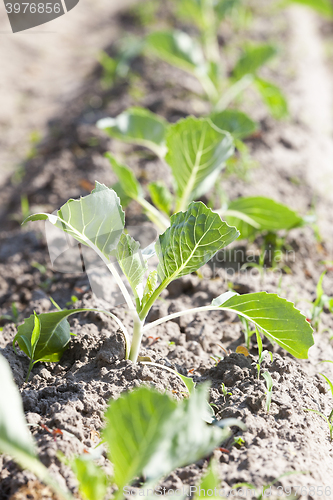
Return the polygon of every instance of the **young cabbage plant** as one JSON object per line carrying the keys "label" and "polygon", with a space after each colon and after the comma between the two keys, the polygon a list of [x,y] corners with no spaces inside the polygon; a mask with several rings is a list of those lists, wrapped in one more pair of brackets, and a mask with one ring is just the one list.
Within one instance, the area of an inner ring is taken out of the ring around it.
{"label": "young cabbage plant", "polygon": [[[159,236],[153,251],[151,246],[142,251],[138,242],[124,232],[125,217],[116,192],[97,182],[91,194],[78,200],[70,200],[55,214],[40,213],[30,216],[26,221],[47,220],[56,227],[66,232],[82,244],[94,250],[112,274],[122,293],[133,320],[133,334],[131,344],[127,334],[125,337],[129,359],[136,363],[139,354],[142,336],[152,328],[169,320],[188,314],[212,311],[226,311],[238,314],[254,324],[272,341],[276,343],[298,358],[307,358],[309,349],[313,344],[312,328],[301,313],[290,302],[275,295],[263,292],[238,295],[232,292],[228,292],[214,299],[210,305],[177,312],[150,323],[145,323],[149,311],[164,289],[174,280],[196,271],[207,262],[220,250],[235,240],[239,234],[236,228],[230,226],[201,202],[191,202],[185,212],[178,212],[171,217],[169,228]],[[38,351],[40,342],[44,342],[49,333],[50,315],[69,315],[68,311],[44,314],[41,320],[40,338],[36,345],[35,356]],[[146,278],[148,267],[148,257],[155,253],[158,261],[157,269],[151,270]],[[134,296],[133,300],[116,267],[116,260],[126,278]],[[30,317],[30,334],[27,332],[28,344],[34,325]],[[127,331],[122,325],[122,331]],[[120,319],[116,322],[121,325]]]}
{"label": "young cabbage plant", "polygon": [[181,30],[167,30],[153,32],[146,36],[145,53],[150,56],[158,58],[189,73],[198,79],[206,95],[212,106],[212,111],[225,111],[237,97],[251,86],[256,90],[274,117],[279,119],[288,116],[288,107],[286,99],[280,89],[275,85],[261,78],[258,74],[261,68],[269,62],[277,53],[276,46],[269,44],[247,44],[232,69],[230,75],[222,74],[222,68],[218,37],[218,32],[220,21],[219,10],[219,3],[211,0],[192,0],[198,10],[198,16],[192,18],[202,35],[197,40]]}
{"label": "young cabbage plant", "polygon": [[69,462],[78,480],[80,493],[85,500],[103,500],[106,494],[107,486],[111,484],[117,487],[114,499],[119,499],[131,494],[131,485],[136,478],[144,476],[146,481],[145,486],[153,488],[161,478],[176,468],[188,465],[209,454],[230,436],[229,426],[237,426],[246,429],[242,423],[234,419],[221,420],[214,425],[208,426],[203,419],[207,405],[208,389],[207,385],[202,385],[185,400],[179,403],[166,394],[161,394],[154,390],[144,387],[125,394],[115,401],[110,401],[105,413],[106,425],[102,435],[107,446],[108,456],[113,465],[114,474],[112,478],[107,477],[102,469],[96,466],[89,455],[80,456]]}
{"label": "young cabbage plant", "polygon": [[108,446],[109,457],[114,466],[114,475],[113,480],[118,489],[116,499],[123,496],[131,490],[127,487],[136,476],[143,476],[146,480],[146,485],[152,486],[177,467],[181,467],[192,463],[203,457],[207,456],[218,446],[231,435],[228,427],[236,425],[241,428],[246,429],[242,423],[234,419],[228,419],[217,422],[213,425],[207,425],[204,420],[207,404],[207,384],[199,386],[188,398],[179,403],[172,399],[166,394],[161,394],[151,389],[143,387],[122,396],[115,401],[111,401],[105,415],[107,424],[103,435]]}
{"label": "young cabbage plant", "polygon": [[[105,414],[106,423],[103,432],[104,441],[107,447],[108,455],[113,464],[113,477],[107,476],[103,470],[94,463],[94,452],[65,461],[72,467],[77,479],[79,491],[83,500],[104,500],[109,486],[114,485],[119,489],[115,498],[124,498],[130,484],[139,476],[145,475],[149,485],[155,484],[163,477],[176,468],[188,465],[208,455],[230,436],[230,426],[236,426],[244,430],[245,426],[236,419],[221,420],[214,425],[209,425],[203,420],[206,412],[208,393],[208,384],[203,384],[190,394],[188,399],[178,402],[166,394],[162,394],[150,388],[143,387],[122,395],[117,401],[110,401]],[[74,500],[74,497],[54,480],[37,456],[35,444],[24,417],[23,406],[19,392],[13,380],[9,364],[0,353],[0,375],[2,383],[0,390],[0,452],[10,456],[24,469],[30,470],[43,482],[51,487],[58,497],[64,500]]]}
{"label": "young cabbage plant", "polygon": [[131,64],[133,60],[142,52],[144,44],[144,40],[134,36],[127,35],[119,40],[116,57],[109,56],[106,52],[102,51],[98,54],[98,60],[103,69],[103,73],[101,79],[102,88],[111,88],[117,81],[126,79],[127,83],[130,80]]}
{"label": "young cabbage plant", "polygon": [[[112,137],[131,143],[147,147],[161,158],[171,170],[175,191],[173,195],[162,181],[147,184],[152,203],[146,200],[141,186],[128,166],[122,164],[110,153],[105,154],[118,178],[121,192],[117,189],[118,194],[136,200],[143,208],[150,219],[162,230],[168,228],[170,214],[186,208],[189,202],[207,194],[215,183],[234,151],[235,134],[245,133],[247,127],[245,119],[238,129],[235,124],[229,127],[230,133],[220,127],[226,127],[226,122],[216,119],[216,115],[199,119],[191,116],[174,124],[168,124],[156,114],[141,108],[131,108],[114,118],[104,118],[96,124]],[[307,221],[287,206],[267,197],[253,196],[237,198],[216,211],[231,225],[235,225],[240,230],[242,238],[254,238],[257,233],[274,233],[280,230],[288,231],[303,224]]]}
{"label": "young cabbage plant", "polygon": [[[112,137],[136,145],[147,147],[163,161],[167,150],[165,142],[165,138],[168,128],[172,126],[161,117],[144,108],[137,107],[133,107],[126,110],[115,118],[105,118],[98,121],[97,126],[107,132]],[[240,111],[231,109],[213,113],[207,117],[220,130],[229,132],[232,136],[239,155],[237,160],[237,164],[250,164],[248,148],[243,141],[246,137],[250,136],[258,129],[258,125],[245,114]],[[228,157],[228,165],[230,165],[232,157]]]}
{"label": "young cabbage plant", "polygon": [[171,214],[180,210],[185,210],[190,202],[202,196],[213,187],[228,158],[233,154],[234,150],[233,140],[231,135],[215,126],[210,119],[189,117],[170,126],[156,115],[140,108],[132,108],[115,118],[106,118],[98,122],[98,126],[103,129],[111,136],[129,142],[146,146],[166,162],[172,173],[175,187],[174,197],[163,183],[149,183],[148,188],[155,207],[145,200],[141,186],[129,168],[119,163],[111,153],[106,154],[125,194],[142,205],[147,214],[160,228],[165,230],[170,223],[167,217]]}
{"label": "young cabbage plant", "polygon": [[195,25],[199,31],[200,42],[205,54],[206,58],[212,65],[219,62],[219,46],[217,38],[217,34],[221,23],[225,18],[229,17],[233,12],[241,7],[241,0],[175,0],[177,16],[187,23],[191,23]]}

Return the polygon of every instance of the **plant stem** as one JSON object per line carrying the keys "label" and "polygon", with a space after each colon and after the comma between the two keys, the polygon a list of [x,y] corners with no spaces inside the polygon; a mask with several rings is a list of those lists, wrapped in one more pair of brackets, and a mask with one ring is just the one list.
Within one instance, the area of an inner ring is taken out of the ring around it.
{"label": "plant stem", "polygon": [[208,75],[198,71],[194,73],[194,74],[201,84],[210,102],[213,103],[218,99],[219,95],[217,90],[214,84]]}
{"label": "plant stem", "polygon": [[[172,278],[169,278],[171,279],[162,282],[159,286],[153,293],[143,309],[141,311],[139,315],[140,321],[144,321],[150,309],[160,294],[168,285],[172,280]],[[146,329],[146,327],[143,328]]]}
{"label": "plant stem", "polygon": [[170,226],[170,221],[159,211],[152,205],[142,197],[138,197],[136,200],[147,212],[148,217],[150,218],[152,222],[158,226],[163,232]]}
{"label": "plant stem", "polygon": [[[131,311],[136,309],[135,308],[132,299],[126,287],[116,269],[112,263],[103,258],[103,260],[105,263],[107,267],[114,277],[121,291],[128,306]],[[102,253],[101,256],[103,255]]]}
{"label": "plant stem", "polygon": [[135,363],[137,362],[137,360],[141,344],[142,337],[143,331],[143,321],[141,321],[139,317],[135,312],[133,315],[134,324],[133,329],[133,336],[129,357],[129,359]]}
{"label": "plant stem", "polygon": [[225,110],[236,97],[250,86],[253,82],[255,76],[247,74],[229,88],[215,106],[215,111],[221,111]]}
{"label": "plant stem", "polygon": [[[215,310],[222,310],[222,308],[218,306],[202,306],[204,307],[199,307],[190,309],[185,311],[180,311],[169,315],[159,319],[151,323],[149,323],[143,327],[143,331],[145,332],[158,325],[170,320],[177,318],[186,314],[192,314],[198,312],[208,311]],[[237,312],[235,311],[231,311],[235,313]]]}
{"label": "plant stem", "polygon": [[[252,323],[256,326],[258,326],[254,318],[252,318],[246,314],[239,310],[237,310],[227,307],[223,307],[223,303],[221,306],[214,306],[212,305],[193,308],[184,311],[180,311],[169,315],[147,324],[143,328],[144,333],[153,328],[167,321],[183,316],[187,314],[194,314],[198,312],[213,311],[227,312],[235,314],[244,318],[248,321]],[[260,327],[263,331],[266,336],[271,339],[276,340],[268,331]],[[162,289],[163,289],[173,280],[169,280],[163,287],[160,291],[161,285],[155,292],[161,293]],[[151,298],[152,300],[153,294]],[[150,301],[146,304],[150,303]]]}
{"label": "plant stem", "polygon": [[226,216],[239,218],[241,220],[245,222],[253,227],[257,229],[260,229],[260,224],[246,214],[237,210],[222,209],[215,210],[215,212],[219,214],[222,217],[226,217]]}
{"label": "plant stem", "polygon": [[28,370],[27,375],[25,379],[25,383],[27,383],[29,379],[30,374],[32,370],[34,363],[33,358],[31,358],[30,361]]}

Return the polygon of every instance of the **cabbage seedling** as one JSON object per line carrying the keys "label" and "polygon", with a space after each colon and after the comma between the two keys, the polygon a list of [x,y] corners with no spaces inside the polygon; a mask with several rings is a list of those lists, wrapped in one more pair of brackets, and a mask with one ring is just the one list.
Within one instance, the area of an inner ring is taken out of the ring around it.
{"label": "cabbage seedling", "polygon": [[40,319],[39,318],[35,311],[34,312],[34,329],[33,329],[30,341],[31,353],[30,361],[28,371],[26,378],[26,382],[27,382],[34,363],[34,359],[36,347],[40,337],[41,327]]}
{"label": "cabbage seedling", "polygon": [[[214,2],[210,0],[186,0],[187,10],[186,18],[196,25],[201,35],[199,39],[195,39],[182,30],[172,30],[156,31],[149,34],[146,38],[145,52],[149,55],[160,59],[189,73],[198,79],[208,99],[211,103],[214,111],[220,112],[226,110],[236,98],[251,86],[255,88],[274,117],[281,118],[288,116],[287,101],[279,88],[270,82],[262,79],[258,74],[261,68],[277,54],[276,46],[269,44],[247,44],[235,64],[229,76],[222,74],[220,52],[218,40],[218,28],[225,13],[221,7],[221,2]],[[184,5],[185,1],[179,1],[180,6]],[[187,15],[195,12],[195,15]]]}
{"label": "cabbage seedling", "polygon": [[[67,462],[71,465],[77,478],[80,493],[85,500],[104,500],[109,485],[114,484],[119,488],[115,498],[123,498],[124,490],[136,477],[144,474],[150,485],[156,483],[161,477],[170,473],[173,469],[190,464],[208,455],[226,439],[230,436],[230,426],[237,426],[245,430],[245,425],[235,419],[220,420],[216,425],[208,425],[203,419],[206,409],[208,393],[208,384],[202,384],[190,397],[179,403],[166,394],[161,394],[151,388],[143,387],[123,395],[115,401],[110,401],[105,414],[106,424],[103,431],[104,440],[108,446],[108,455],[114,466],[112,479],[106,475],[103,469],[93,463],[94,456],[89,454],[78,456]],[[58,496],[64,500],[74,500],[73,496],[53,479],[48,470],[38,459],[35,444],[26,424],[20,394],[13,381],[9,364],[0,353],[0,374],[2,383],[0,389],[0,452],[10,456],[23,468],[31,471],[43,482],[49,485]]]}
{"label": "cabbage seedling", "polygon": [[79,312],[91,312],[102,313],[110,316],[115,320],[126,339],[126,357],[129,353],[129,339],[127,331],[122,322],[114,315],[110,311],[88,308],[62,310],[52,301],[53,304],[57,306],[58,311],[49,313],[43,313],[38,315],[35,313],[25,320],[19,327],[16,335],[13,340],[13,350],[17,352],[15,346],[17,342],[20,348],[30,359],[29,366],[25,382],[27,382],[33,366],[38,362],[58,362],[61,358],[65,350],[69,347],[69,343],[72,335],[70,331],[70,326],[67,320],[68,317]]}
{"label": "cabbage seedling", "polygon": [[231,446],[236,446],[237,448],[241,448],[245,443],[245,441],[243,437],[239,436],[235,436],[232,443],[231,442]]}
{"label": "cabbage seedling", "polygon": [[[155,153],[170,168],[176,193],[171,193],[162,181],[147,184],[152,203],[146,200],[141,186],[128,166],[122,164],[110,153],[105,154],[118,178],[122,193],[140,204],[154,224],[162,230],[168,228],[170,214],[187,208],[188,203],[208,193],[215,183],[234,151],[234,134],[222,129],[227,125],[212,116],[205,118],[196,118],[191,116],[174,124],[169,124],[159,116],[142,108],[131,108],[114,118],[104,118],[98,122],[97,126],[116,139],[146,147]],[[289,230],[304,224],[305,220],[287,206],[267,197],[251,196],[233,200],[217,211],[230,225],[234,225],[240,230],[242,238],[253,238],[258,232],[275,233],[280,230]]]}
{"label": "cabbage seedling", "polygon": [[226,402],[227,396],[232,396],[232,393],[228,391],[228,390],[223,382],[222,382],[221,386],[221,390],[224,398]]}
{"label": "cabbage seedling", "polygon": [[[106,424],[103,435],[108,448],[108,455],[114,467],[113,479],[107,477],[102,469],[93,464],[90,456],[76,457],[71,464],[79,482],[79,490],[83,498],[104,500],[107,484],[115,484],[118,490],[115,494],[115,499],[123,498],[125,494],[130,495],[131,484],[136,477],[145,476],[146,486],[152,487],[164,476],[170,473],[173,469],[190,464],[209,454],[226,439],[230,436],[229,426],[237,426],[246,429],[242,423],[234,419],[221,420],[215,425],[208,426],[202,417],[207,404],[207,385],[203,384],[185,400],[178,403],[166,394],[161,394],[150,388],[142,387],[123,395],[115,401],[111,401],[105,414]],[[101,491],[99,496],[87,496],[94,486],[95,492]]]}
{"label": "cabbage seedling", "polygon": [[0,316],[0,320],[7,320],[15,323],[19,323],[18,322],[19,313],[16,305],[15,302],[12,302],[11,307],[11,314],[7,314]]}
{"label": "cabbage seedling", "polygon": [[[164,289],[174,280],[196,271],[207,262],[220,250],[235,240],[239,234],[236,228],[230,226],[201,202],[191,202],[186,211],[174,214],[170,220],[170,227],[160,235],[155,245],[141,251],[139,243],[124,231],[125,217],[116,192],[97,182],[91,194],[78,200],[70,200],[55,214],[40,213],[31,216],[25,221],[47,220],[56,227],[64,231],[82,244],[93,249],[112,274],[122,293],[133,320],[133,334],[131,342],[124,326],[113,314],[125,335],[129,360],[136,362],[139,354],[142,336],[154,327],[167,321],[188,314],[212,311],[225,311],[237,314],[254,323],[271,341],[275,342],[298,358],[307,358],[309,349],[313,344],[312,328],[301,313],[296,309],[292,303],[275,295],[263,292],[241,295],[231,292],[224,293],[215,299],[208,305],[174,313],[150,323],[145,323],[149,311]],[[50,315],[58,315],[57,325],[61,325],[60,319],[80,310],[73,310],[51,313],[42,315],[40,339],[37,343],[36,351],[41,341],[49,349],[48,334],[55,340],[54,329],[50,328]],[[24,339],[16,338],[21,348],[26,348],[26,341],[31,342],[32,322],[29,318],[24,325]],[[150,271],[146,279],[149,257],[155,254],[158,261],[157,270]],[[134,301],[116,267],[116,260],[126,278],[134,296]],[[69,330],[65,325],[65,338],[68,338]]]}
{"label": "cabbage seedling", "polygon": [[196,118],[191,116],[172,125],[168,124],[158,116],[146,110],[139,108],[132,108],[115,118],[105,118],[96,124],[111,136],[133,144],[139,144],[149,148],[164,161],[164,158],[174,178],[175,196],[170,193],[163,183],[149,183],[148,188],[154,205],[149,204],[144,198],[142,188],[132,172],[126,165],[120,164],[111,153],[106,154],[124,192],[128,197],[137,201],[144,209],[152,221],[164,230],[169,226],[169,218],[172,213],[186,209],[189,203],[207,193],[214,185],[227,160],[234,153],[234,146],[232,136],[227,132],[221,130],[208,118]]}

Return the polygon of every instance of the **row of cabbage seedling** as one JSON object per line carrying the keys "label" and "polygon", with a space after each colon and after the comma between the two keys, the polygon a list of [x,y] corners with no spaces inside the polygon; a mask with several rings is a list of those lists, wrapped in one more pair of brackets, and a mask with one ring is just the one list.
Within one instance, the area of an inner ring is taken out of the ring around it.
{"label": "row of cabbage seedling", "polygon": [[[120,183],[115,190],[97,182],[92,193],[78,200],[69,200],[54,214],[42,213],[30,216],[27,221],[46,220],[95,252],[112,274],[120,289],[133,320],[132,336],[121,321],[111,311],[102,311],[114,319],[124,336],[127,358],[137,363],[143,334],[164,322],[186,314],[212,311],[227,311],[238,315],[256,328],[258,345],[262,334],[298,358],[306,358],[313,343],[312,327],[290,301],[265,292],[239,295],[233,292],[223,293],[205,306],[175,313],[146,324],[147,315],[163,290],[174,280],[196,271],[217,253],[239,237],[248,238],[264,231],[275,232],[281,229],[287,230],[304,224],[305,220],[288,207],[266,197],[239,198],[213,211],[198,200],[213,187],[234,151],[235,143],[254,133],[258,125],[249,117],[237,109],[226,109],[236,96],[250,85],[254,85],[274,115],[281,118],[288,111],[285,99],[277,86],[258,77],[259,69],[276,53],[275,47],[267,44],[247,47],[233,69],[227,83],[221,77],[217,37],[218,27],[222,17],[228,15],[228,7],[236,2],[205,0],[180,0],[180,9],[188,13],[199,31],[199,39],[195,41],[187,33],[178,31],[151,33],[142,43],[144,50],[191,73],[199,80],[212,106],[212,114],[203,118],[189,117],[173,125],[144,108],[131,108],[115,118],[105,118],[97,124],[112,137],[150,148],[171,171],[175,188],[172,193],[162,182],[149,183],[148,189],[151,201],[147,200],[143,189],[130,168],[117,160],[111,153],[107,155]],[[169,397],[145,388],[140,389],[111,402],[107,411],[104,436],[115,471],[112,480],[88,458],[76,457],[70,463],[79,481],[81,497],[90,500],[103,500],[111,482],[118,487],[118,498],[124,495],[123,488],[142,474],[151,486],[174,468],[188,464],[210,453],[226,436],[225,425],[236,425],[235,421],[218,423],[207,411],[206,387],[195,388],[192,381],[179,375],[190,394],[189,398],[178,404]],[[70,494],[61,490],[38,460],[30,434],[25,426],[21,403],[6,361],[0,357],[1,379],[7,381],[0,393],[0,450],[14,457],[22,467],[28,468],[65,498],[71,498]],[[14,341],[31,358],[27,379],[35,362],[58,362],[70,343],[69,316],[90,309],[73,309],[33,315],[20,326]],[[125,216],[121,203],[125,198],[137,201],[160,232],[157,242],[143,249],[125,230]],[[212,468],[202,483],[202,487],[213,489],[219,482]],[[119,268],[127,280],[128,286],[124,284]],[[155,260],[157,267],[149,266]]]}

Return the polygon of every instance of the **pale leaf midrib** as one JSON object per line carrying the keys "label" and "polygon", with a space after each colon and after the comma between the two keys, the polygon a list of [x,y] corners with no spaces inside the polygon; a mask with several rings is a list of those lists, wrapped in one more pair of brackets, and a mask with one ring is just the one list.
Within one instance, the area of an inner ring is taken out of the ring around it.
{"label": "pale leaf midrib", "polygon": [[[199,170],[200,166],[200,162],[202,157],[203,151],[203,145],[206,138],[208,124],[204,122],[204,126],[202,131],[199,145],[196,153],[196,157],[195,162],[193,166],[189,180],[183,193],[181,202],[182,206],[188,201],[190,195],[194,188],[198,170]],[[193,143],[193,134],[192,136],[192,141]],[[192,143],[192,148],[194,146]]]}
{"label": "pale leaf midrib", "polygon": [[[167,281],[171,281],[175,279],[187,265],[188,263],[191,259],[196,251],[200,246],[200,241],[204,238],[211,228],[215,221],[214,219],[213,219],[209,227],[204,233],[196,244],[188,258],[187,258],[185,262],[183,260],[183,256],[182,252],[180,252],[181,260],[182,260],[182,264],[171,276],[167,278]],[[194,235],[195,233],[196,223],[197,221],[197,215],[195,222],[194,231]],[[173,238],[175,238],[176,234],[176,230],[173,233]],[[172,247],[174,253],[174,244]],[[182,229],[183,233],[184,229]],[[175,262],[177,262],[176,259]]]}

